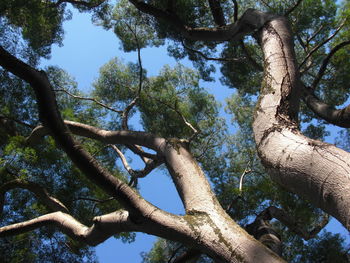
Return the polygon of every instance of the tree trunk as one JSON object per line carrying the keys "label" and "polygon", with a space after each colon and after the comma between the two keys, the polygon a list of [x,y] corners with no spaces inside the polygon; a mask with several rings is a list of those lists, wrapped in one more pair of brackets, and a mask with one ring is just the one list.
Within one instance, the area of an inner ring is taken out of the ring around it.
{"label": "tree trunk", "polygon": [[332,145],[307,138],[301,134],[298,128],[297,118],[301,88],[293,45],[291,31],[285,18],[279,17],[266,24],[262,29],[260,42],[264,55],[265,72],[261,90],[261,94],[257,105],[253,127],[258,153],[264,165],[268,171],[272,179],[283,187],[307,199],[313,204],[336,218],[350,231],[350,154]]}

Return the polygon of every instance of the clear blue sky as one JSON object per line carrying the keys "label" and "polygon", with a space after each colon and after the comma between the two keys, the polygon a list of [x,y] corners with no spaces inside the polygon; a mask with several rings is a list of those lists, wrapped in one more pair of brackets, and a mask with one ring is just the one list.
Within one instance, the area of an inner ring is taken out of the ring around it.
{"label": "clear blue sky", "polygon": [[[64,23],[65,35],[63,47],[53,47],[51,60],[42,62],[42,65],[56,65],[67,71],[70,75],[74,77],[83,91],[89,91],[91,88],[91,84],[98,76],[99,68],[114,57],[124,58],[125,62],[131,61],[136,63],[137,57],[136,53],[125,54],[119,48],[119,42],[115,35],[111,31],[107,32],[101,28],[92,25],[89,14],[81,14],[74,12],[73,19]],[[183,208],[174,186],[168,177],[161,173],[153,173],[139,183],[142,196],[147,200],[164,210],[178,214],[183,214]],[[98,258],[101,263],[124,262],[133,263],[137,263],[141,262],[140,252],[145,251],[149,251],[156,239],[155,237],[143,234],[137,234],[136,242],[129,244],[124,244],[118,240],[111,238],[96,248]],[[162,67],[166,64],[174,65],[176,63],[174,59],[168,57],[164,48],[142,50],[142,61],[143,65],[147,70],[149,75],[156,75]],[[210,83],[204,85],[210,90],[214,91],[215,95],[220,102],[233,91],[226,88],[219,88],[219,83]],[[349,241],[349,234],[337,221],[333,220],[328,227],[329,231],[340,232],[347,236]],[[183,63],[190,66],[189,62],[184,61]]]}

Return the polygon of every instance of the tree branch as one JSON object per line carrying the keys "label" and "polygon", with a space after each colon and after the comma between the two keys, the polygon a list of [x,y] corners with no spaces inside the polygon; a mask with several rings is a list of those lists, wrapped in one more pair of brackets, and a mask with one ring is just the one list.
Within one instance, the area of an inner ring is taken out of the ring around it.
{"label": "tree branch", "polygon": [[[83,149],[81,145],[73,139],[70,132],[64,123],[58,110],[56,99],[50,83],[46,75],[43,71],[38,71],[13,56],[0,46],[0,65],[15,75],[29,83],[34,90],[39,110],[39,118],[52,135],[56,141],[62,148],[77,167],[92,181],[109,194],[114,197],[122,204],[136,217],[140,219],[149,213],[154,207],[139,196],[133,189],[101,167],[99,163],[87,152]],[[132,138],[137,138],[139,134],[143,138],[135,140],[143,142],[145,138],[142,133],[133,134]],[[152,136],[145,137],[155,139]],[[155,143],[153,139],[153,145]]]}
{"label": "tree branch", "polygon": [[43,204],[51,210],[54,211],[59,211],[63,212],[68,213],[68,210],[66,206],[61,202],[57,199],[49,195],[46,189],[35,183],[19,179],[16,179],[11,181],[7,182],[0,186],[0,214],[2,214],[5,197],[6,192],[16,188],[20,188],[28,190],[34,194]]}
{"label": "tree branch", "polygon": [[114,200],[116,199],[112,197],[111,197],[107,199],[102,199],[104,200],[94,198],[86,197],[79,197],[73,200],[75,201],[80,200],[89,201],[97,203],[103,203],[108,202]]}
{"label": "tree branch", "polygon": [[284,15],[285,16],[287,16],[291,14],[299,5],[303,0],[298,0],[292,7],[288,9]]}
{"label": "tree branch", "polygon": [[350,203],[349,192],[350,154],[330,144],[308,138],[299,131],[298,123],[299,103],[302,88],[294,50],[292,33],[286,18],[280,17],[270,22],[262,29],[261,42],[266,67],[263,82],[261,93],[254,116],[253,129],[259,157],[270,175],[271,179],[286,189],[308,200],[312,204],[338,219],[346,228],[350,230],[349,212],[347,208]]}
{"label": "tree branch", "polygon": [[216,0],[208,0],[210,9],[215,22],[219,27],[224,26],[226,23],[222,8],[221,9],[220,1]]}
{"label": "tree branch", "polygon": [[[153,150],[159,152],[165,142],[165,139],[145,132],[131,131],[112,131],[101,129],[96,127],[81,123],[72,121],[65,120],[64,123],[69,128],[70,132],[76,135],[89,138],[94,139],[107,144],[121,144],[125,145],[134,144],[144,146]],[[37,143],[40,138],[46,135],[50,134],[49,129],[43,126],[37,126],[32,132],[27,139],[27,143],[31,144],[33,143]],[[151,155],[152,157],[155,155]]]}
{"label": "tree branch", "polygon": [[93,224],[90,228],[82,224],[70,215],[62,212],[57,212],[51,213],[26,221],[2,227],[0,227],[0,237],[12,236],[31,231],[38,228],[49,225],[55,226],[60,230],[75,240],[83,242],[94,246],[104,241],[113,235],[126,231],[134,231],[139,229],[130,219],[129,212],[122,210],[96,217],[93,220]]}
{"label": "tree branch", "polygon": [[329,222],[329,218],[328,214],[323,214],[323,217],[320,223],[316,226],[311,231],[307,231],[304,227],[300,225],[300,223],[282,209],[278,208],[274,206],[271,206],[267,208],[261,213],[265,216],[266,219],[271,220],[273,217],[289,228],[289,230],[295,233],[301,237],[305,240],[308,240],[315,237],[328,223]]}
{"label": "tree branch", "polygon": [[350,44],[350,40],[346,41],[344,41],[334,47],[329,53],[325,59],[324,59],[320,68],[317,75],[312,84],[311,87],[312,90],[315,90],[319,82],[322,78],[331,59],[334,54],[339,50],[347,45],[349,45]]}
{"label": "tree branch", "polygon": [[129,30],[133,35],[134,36],[137,48],[138,61],[139,71],[139,85],[138,90],[136,96],[129,104],[124,110],[122,113],[122,127],[124,130],[128,130],[128,115],[130,111],[136,104],[139,99],[143,84],[143,70],[141,56],[141,48],[139,42],[139,40],[137,34],[131,27],[128,23],[125,23]]}
{"label": "tree branch", "polygon": [[59,0],[59,1],[51,5],[55,6],[53,7],[57,7],[61,4],[64,3],[68,3],[80,6],[83,6],[89,8],[94,8],[99,6],[107,0],[103,0],[95,1],[97,3],[93,3],[94,1],[89,2],[78,0]]}
{"label": "tree branch", "polygon": [[212,61],[232,62],[242,62],[245,60],[242,58],[217,58],[209,57],[202,52],[191,48],[186,45],[183,41],[181,41],[184,48],[191,52],[195,53],[199,55],[205,59],[205,60]]}
{"label": "tree branch", "polygon": [[115,152],[117,153],[121,160],[125,169],[126,169],[129,174],[133,179],[142,178],[148,175],[148,174],[162,163],[164,162],[159,159],[154,160],[150,160],[148,163],[147,161],[145,168],[141,170],[133,170],[128,163],[123,153],[114,145],[110,145]]}
{"label": "tree branch", "polygon": [[240,177],[239,186],[239,195],[242,196],[243,188],[243,180],[245,176],[246,175],[251,172],[253,171],[249,168],[250,163],[249,161],[244,171]]}
{"label": "tree branch", "polygon": [[237,0],[232,0],[234,5],[234,21],[235,23],[238,19],[238,5]]}
{"label": "tree branch", "polygon": [[259,71],[263,72],[262,71],[264,70],[262,66],[253,58],[247,49],[245,45],[243,39],[242,41],[241,39],[240,44],[244,53],[246,57],[253,67]]}
{"label": "tree branch", "polygon": [[248,9],[242,16],[242,17],[232,24],[224,26],[211,28],[193,28],[185,24],[173,13],[159,9],[142,1],[136,0],[129,0],[137,9],[158,19],[164,20],[168,23],[173,26],[186,38],[194,40],[215,41],[240,40],[244,36],[257,30],[263,26],[267,22],[276,16],[274,15],[262,12],[252,9]]}
{"label": "tree branch", "polygon": [[[188,249],[178,256],[171,262],[174,263],[184,263],[191,262],[189,261],[199,257],[202,253],[200,250],[196,249]],[[169,260],[168,262],[170,262]]]}
{"label": "tree branch", "polygon": [[299,69],[308,61],[308,60],[312,55],[314,53],[324,45],[330,41],[330,40],[334,38],[344,25],[346,21],[344,20],[341,24],[335,31],[333,34],[323,41],[317,45],[309,52],[301,63],[300,62]]}
{"label": "tree branch", "polygon": [[90,98],[86,97],[78,96],[71,93],[65,89],[61,88],[53,91],[59,92],[63,92],[74,98],[82,100],[85,100],[92,101],[101,106],[111,111],[115,112],[119,114],[121,114],[124,112],[121,110],[117,110],[99,101],[94,98]]}
{"label": "tree branch", "polygon": [[323,102],[315,95],[313,90],[304,86],[303,93],[303,99],[307,106],[319,117],[334,125],[345,128],[350,128],[350,104],[342,109],[335,109],[331,106]]}
{"label": "tree branch", "polygon": [[282,246],[281,237],[274,229],[268,221],[272,219],[267,217],[265,211],[264,211],[258,215],[253,222],[245,226],[246,231],[253,236],[254,236],[254,238],[258,240],[277,254],[277,255],[281,256],[282,254]]}

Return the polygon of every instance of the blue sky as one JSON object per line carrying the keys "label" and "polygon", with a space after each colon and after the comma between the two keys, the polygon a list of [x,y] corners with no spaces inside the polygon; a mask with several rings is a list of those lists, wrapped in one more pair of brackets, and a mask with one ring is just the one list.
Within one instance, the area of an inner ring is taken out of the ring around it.
{"label": "blue sky", "polygon": [[[123,58],[125,62],[131,61],[136,63],[137,59],[137,53],[123,53],[119,48],[119,42],[115,35],[110,31],[108,32],[99,27],[93,26],[89,15],[74,12],[72,20],[65,22],[64,26],[65,32],[63,47],[54,46],[52,52],[52,58],[48,61],[43,61],[41,65],[56,65],[62,68],[75,78],[79,85],[79,88],[85,91],[91,90],[91,85],[98,76],[99,68],[115,56]],[[183,210],[182,205],[174,187],[168,176],[159,172],[153,173],[139,183],[142,196],[147,200],[164,210],[178,214],[183,214]],[[137,234],[136,242],[129,244],[124,244],[118,240],[111,238],[96,248],[97,254],[101,263],[124,262],[133,263],[137,263],[141,262],[140,252],[149,250],[152,246],[156,238],[145,234]],[[164,48],[151,48],[142,50],[142,61],[143,65],[147,70],[149,75],[156,75],[164,64],[175,65],[177,61],[168,57]],[[218,100],[223,102],[224,98],[230,95],[233,91],[226,88],[217,89],[220,84],[216,83],[205,83],[206,88],[214,92]],[[336,221],[332,220],[328,227],[330,231],[342,233],[348,235],[347,231]],[[190,66],[190,62],[182,61],[185,65]]]}

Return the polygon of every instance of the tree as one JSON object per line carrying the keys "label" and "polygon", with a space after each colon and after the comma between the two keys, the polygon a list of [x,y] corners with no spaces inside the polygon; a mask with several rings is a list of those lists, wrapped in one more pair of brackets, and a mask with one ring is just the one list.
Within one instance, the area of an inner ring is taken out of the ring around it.
{"label": "tree", "polygon": [[[1,203],[4,219],[0,234],[5,243],[22,236],[34,235],[46,245],[50,241],[52,252],[65,245],[77,255],[63,254],[61,260],[94,260],[83,256],[92,252],[85,245],[97,245],[113,235],[132,241],[132,232],[148,233],[174,242],[156,245],[149,255],[145,255],[145,262],[163,262],[165,257],[174,262],[197,259],[203,254],[201,260],[220,262],[255,262],[314,261],[315,254],[309,249],[331,249],[332,258],[318,254],[323,262],[334,260],[347,262],[343,242],[339,236],[325,233],[309,243],[310,247],[302,251],[303,241],[315,237],[328,221],[328,215],[335,217],[349,230],[349,153],[333,145],[320,141],[325,135],[325,122],[347,128],[349,121],[348,108],[335,110],[328,104],[343,104],[347,99],[349,71],[348,3],[342,3],[341,9],[332,1],[301,0],[295,1],[240,1],[118,1],[113,11],[107,1],[36,1],[26,2],[8,0],[0,5],[2,36],[0,52],[2,102],[1,107]],[[62,20],[69,18],[65,3],[70,3],[81,11],[91,11],[95,22],[113,30],[120,37],[124,51],[138,51],[138,63],[126,65],[115,58],[102,68],[93,93],[87,97],[77,92],[76,85],[65,72],[57,68],[36,69],[39,56],[48,56],[51,44],[61,42]],[[137,182],[158,167],[166,170],[172,178],[186,211],[185,215],[169,214],[143,199],[137,191]],[[210,80],[214,68],[209,61],[220,62],[223,83],[238,90],[229,101],[227,111],[233,114],[239,129],[234,136],[227,136],[224,123],[218,118],[218,106],[213,97],[199,86],[199,78]],[[170,40],[169,52],[178,59],[188,55],[199,73],[179,65],[173,69],[166,66],[157,77],[148,77],[142,66],[141,48],[162,45]],[[143,170],[133,170],[124,154],[128,149],[141,158],[145,165]],[[12,249],[35,261],[35,252],[45,250],[36,244],[28,248],[22,245]],[[128,120],[135,111],[140,114],[143,131],[133,131]],[[129,178],[116,165],[115,154],[121,159]],[[283,250],[282,243],[296,246],[290,251]],[[206,175],[213,181],[215,193],[211,188]],[[268,173],[274,184],[264,174]],[[304,102],[300,108],[301,97]],[[254,216],[253,222],[247,223]]]}

